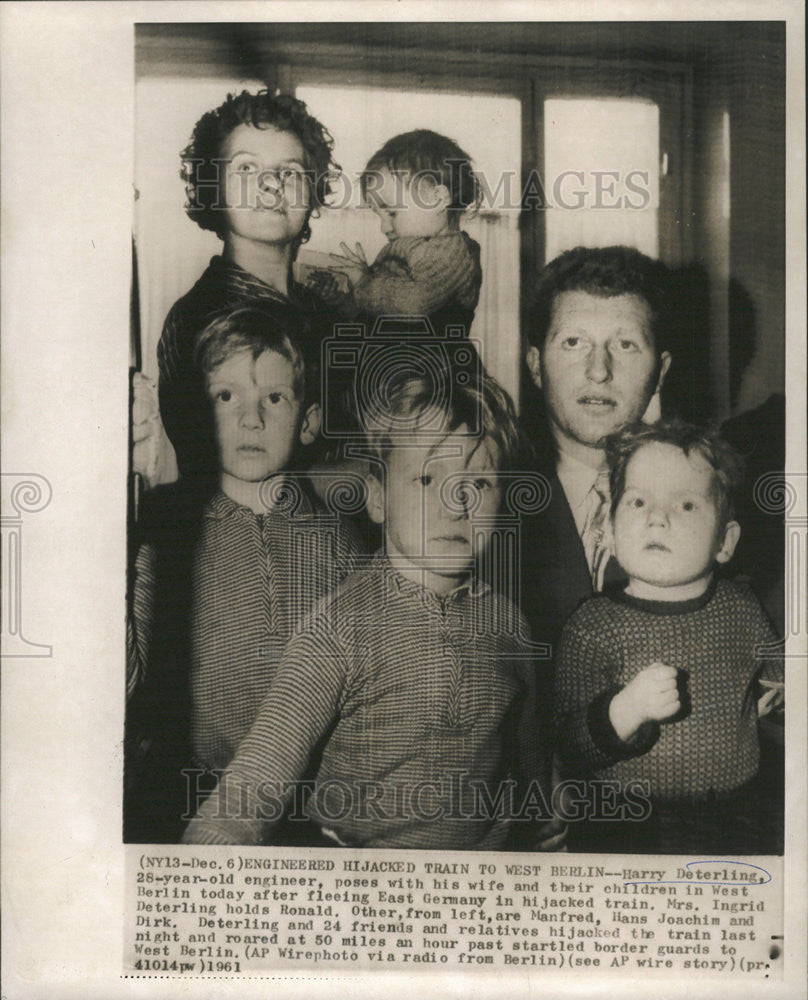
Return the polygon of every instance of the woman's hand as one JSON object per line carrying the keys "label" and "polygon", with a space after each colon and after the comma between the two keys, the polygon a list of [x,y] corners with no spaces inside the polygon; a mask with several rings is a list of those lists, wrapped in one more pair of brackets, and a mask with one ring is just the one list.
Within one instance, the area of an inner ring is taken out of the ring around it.
{"label": "woman's hand", "polygon": [[316,293],[329,305],[334,305],[340,302],[345,296],[345,292],[333,273],[324,269],[317,269],[312,271],[307,275],[305,283],[306,287]]}
{"label": "woman's hand", "polygon": [[139,372],[134,372],[132,380],[132,472],[144,478],[147,488],[155,484],[158,469],[162,431],[162,424],[160,416],[157,389],[154,380]]}

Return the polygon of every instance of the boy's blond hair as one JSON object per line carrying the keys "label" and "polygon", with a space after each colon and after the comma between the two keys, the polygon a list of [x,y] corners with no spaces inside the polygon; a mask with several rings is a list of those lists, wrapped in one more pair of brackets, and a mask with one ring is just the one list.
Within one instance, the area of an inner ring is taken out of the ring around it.
{"label": "boy's blond hair", "polygon": [[242,351],[249,351],[254,360],[267,351],[278,354],[287,360],[292,367],[295,393],[305,406],[318,401],[320,387],[316,351],[304,349],[309,331],[305,319],[295,319],[266,310],[257,305],[247,305],[221,311],[211,318],[199,335],[194,350],[194,361],[205,377],[231,356]]}
{"label": "boy's blond hair", "polygon": [[523,467],[529,448],[520,428],[512,401],[506,391],[481,368],[476,374],[455,371],[450,362],[436,365],[432,353],[420,372],[406,371],[395,372],[374,399],[363,399],[360,403],[360,418],[370,448],[381,465],[399,438],[417,433],[433,436],[436,444],[461,427],[466,427],[469,435],[478,438],[477,448],[486,442],[492,443],[496,450],[495,459],[498,471],[515,471]]}

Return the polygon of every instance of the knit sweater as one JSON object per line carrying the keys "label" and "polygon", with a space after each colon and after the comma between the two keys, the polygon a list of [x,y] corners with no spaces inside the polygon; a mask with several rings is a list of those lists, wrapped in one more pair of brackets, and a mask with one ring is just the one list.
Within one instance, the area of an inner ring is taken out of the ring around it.
{"label": "knit sweater", "polygon": [[312,755],[319,759],[315,789],[307,805],[307,814],[350,846],[437,849],[497,849],[508,834],[509,820],[484,803],[496,800],[510,778],[523,788],[543,775],[535,726],[536,714],[525,623],[515,606],[472,579],[444,598],[402,576],[379,554],[369,568],[353,574],[302,623],[299,633],[287,646],[273,684],[250,731],[212,797],[200,809],[183,838],[185,842],[255,844],[268,836],[281,811],[270,808],[290,797]]}
{"label": "knit sweater", "polygon": [[408,316],[428,316],[439,334],[448,323],[462,324],[468,333],[478,300],[482,279],[479,244],[461,230],[430,237],[401,237],[390,242],[381,250],[365,276],[357,283],[349,297],[349,305],[360,315],[373,318],[383,315]]}
{"label": "knit sweater", "polygon": [[143,537],[132,574],[128,641],[131,695],[127,708],[127,823],[133,839],[146,838],[150,828],[155,837],[170,839],[180,831],[171,824],[186,807],[183,768],[213,769],[226,767],[253,721],[273,678],[284,647],[306,613],[358,566],[359,545],[351,529],[308,496],[301,480],[288,477],[276,489],[278,504],[260,516],[218,491],[202,506],[179,483],[150,493],[138,530]]}
{"label": "knit sweater", "polygon": [[[774,633],[756,598],[749,589],[722,579],[697,599],[681,602],[653,602],[627,596],[598,596],[584,603],[567,623],[561,637],[556,676],[556,717],[566,775],[593,775],[622,782],[647,781],[651,797],[664,802],[697,801],[730,793],[755,776],[759,760],[755,682],[760,677],[783,681],[782,661],[760,658],[759,646],[774,642]],[[620,741],[609,720],[610,700],[641,671],[657,661],[679,669],[680,711],[669,720],[644,723],[628,742]]]}

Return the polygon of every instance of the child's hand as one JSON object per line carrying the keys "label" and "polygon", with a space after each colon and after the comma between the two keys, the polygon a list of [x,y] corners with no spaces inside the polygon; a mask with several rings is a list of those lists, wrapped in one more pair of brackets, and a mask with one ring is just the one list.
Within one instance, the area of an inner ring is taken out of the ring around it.
{"label": "child's hand", "polygon": [[339,255],[333,254],[329,256],[338,260],[347,259],[354,266],[364,270],[368,270],[370,266],[368,262],[364,251],[360,243],[355,243],[355,249],[352,251],[344,241],[340,243],[340,247],[344,255],[343,259]]}
{"label": "child's hand", "polygon": [[609,709],[609,718],[618,737],[625,742],[633,736],[643,723],[650,721],[661,721],[675,715],[681,708],[677,685],[677,669],[657,662],[641,671],[612,699]]}
{"label": "child's hand", "polygon": [[154,485],[158,468],[162,430],[156,383],[141,372],[134,372],[132,384],[132,471],[142,477],[148,486]]}
{"label": "child's hand", "polygon": [[341,242],[340,247],[344,255],[330,254],[330,258],[342,273],[344,273],[353,287],[369,272],[370,268],[363,249],[359,243],[355,243],[355,250],[351,251],[345,242]]}

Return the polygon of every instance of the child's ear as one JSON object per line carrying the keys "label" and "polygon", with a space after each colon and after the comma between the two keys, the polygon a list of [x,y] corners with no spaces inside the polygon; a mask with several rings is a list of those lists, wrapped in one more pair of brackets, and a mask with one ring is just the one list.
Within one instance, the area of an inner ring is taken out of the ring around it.
{"label": "child's ear", "polygon": [[446,185],[442,184],[436,184],[434,190],[434,194],[436,207],[440,210],[448,210],[451,205],[451,193]]}
{"label": "child's ear", "polygon": [[526,363],[533,381],[537,388],[542,389],[541,373],[540,352],[539,348],[535,346],[528,347],[525,357]]}
{"label": "child's ear", "polygon": [[384,490],[380,479],[373,473],[368,473],[365,478],[366,482],[366,506],[370,519],[377,524],[383,524],[385,519],[385,513]]}
{"label": "child's ear", "polygon": [[307,445],[312,444],[319,434],[321,422],[321,409],[319,403],[314,403],[309,407],[304,416],[301,424],[300,435],[300,440],[302,444]]}
{"label": "child's ear", "polygon": [[724,535],[723,542],[715,557],[716,561],[723,564],[730,560],[735,550],[741,534],[741,528],[737,521],[732,520],[728,522],[724,530]]}
{"label": "child's ear", "polygon": [[655,389],[655,393],[659,393],[662,388],[664,381],[672,362],[671,354],[667,351],[663,351],[660,356],[659,373]]}

